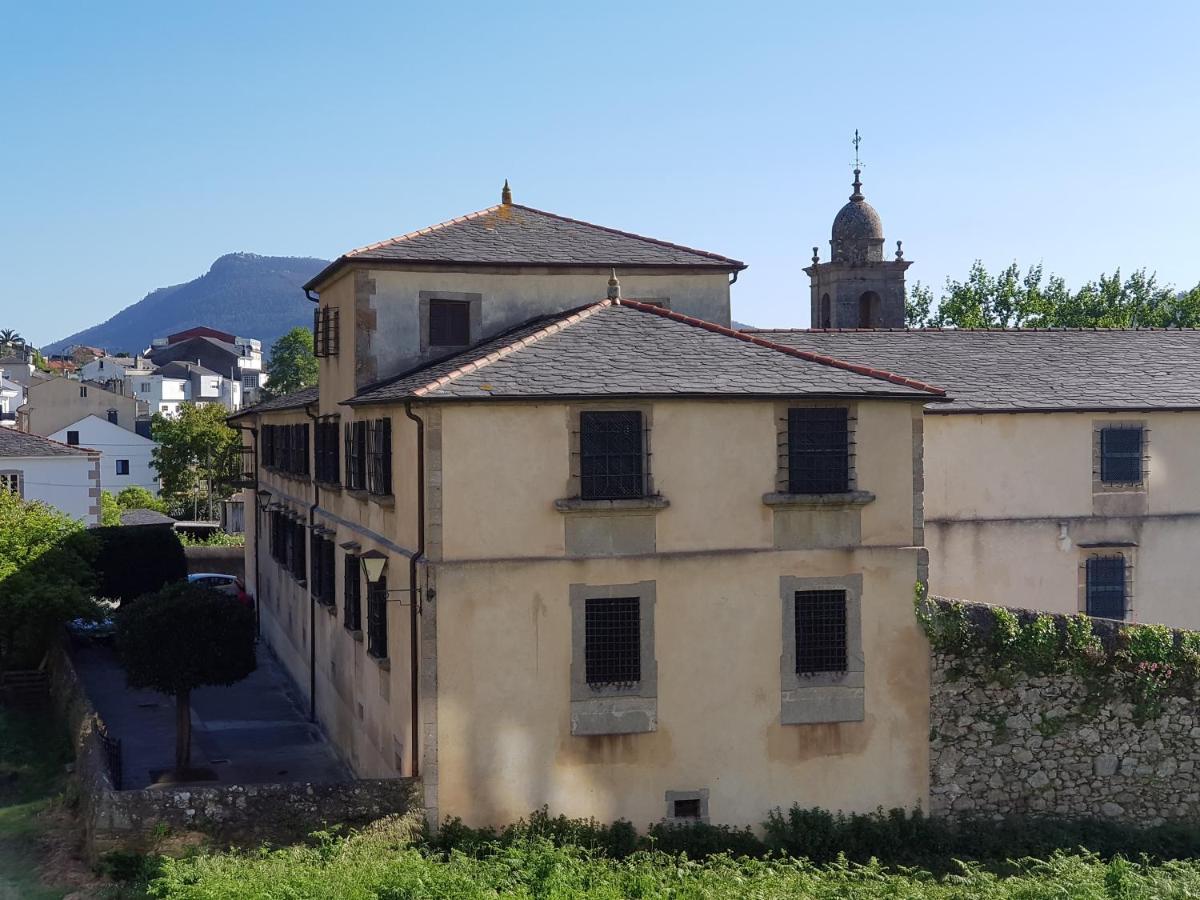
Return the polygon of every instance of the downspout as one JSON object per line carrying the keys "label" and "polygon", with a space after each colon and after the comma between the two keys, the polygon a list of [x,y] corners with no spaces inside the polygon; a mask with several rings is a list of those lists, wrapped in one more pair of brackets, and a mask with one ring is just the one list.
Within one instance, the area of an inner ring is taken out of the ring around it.
{"label": "downspout", "polygon": [[[259,507],[257,490],[258,484],[259,461],[258,456],[258,429],[252,426],[237,424],[230,426],[241,432],[248,431],[252,437],[254,476],[253,512],[255,519],[254,561],[253,559],[255,593],[254,594],[255,634],[256,640],[261,639],[260,597],[261,589],[259,557],[262,535],[262,530],[259,515],[261,511]],[[243,506],[243,517],[246,513]]]}
{"label": "downspout", "polygon": [[409,559],[410,615],[410,697],[412,738],[411,745],[411,777],[418,777],[420,759],[418,661],[419,642],[418,635],[418,606],[419,590],[417,584],[417,569],[425,551],[425,449],[424,444],[425,422],[413,412],[411,400],[405,400],[405,415],[417,425],[417,550]]}
{"label": "downspout", "polygon": [[[309,546],[305,549],[308,562],[308,570],[306,582],[310,608],[309,634],[310,698],[309,721],[316,722],[315,703],[315,689],[316,685],[315,668],[315,601],[312,582],[312,536],[315,525],[315,511],[320,504],[320,491],[319,482],[316,477],[314,464],[311,480],[314,491],[314,502],[309,506],[308,519]],[[304,412],[313,423],[311,447],[315,445],[316,425],[319,418],[311,412],[312,403],[304,405]]]}

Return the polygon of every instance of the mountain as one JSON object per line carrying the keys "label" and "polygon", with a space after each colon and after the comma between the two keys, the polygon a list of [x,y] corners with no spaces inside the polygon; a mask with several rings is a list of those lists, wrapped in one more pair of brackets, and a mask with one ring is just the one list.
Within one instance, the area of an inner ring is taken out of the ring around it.
{"label": "mountain", "polygon": [[247,253],[234,253],[218,257],[206,274],[186,283],[159,288],[101,324],[82,330],[41,349],[46,353],[56,353],[70,345],[79,344],[102,347],[111,352],[139,352],[150,346],[151,340],[201,324],[244,337],[260,339],[266,352],[275,340],[295,326],[312,327],[312,303],[306,299],[301,286],[328,264],[324,259],[292,257],[270,257]]}

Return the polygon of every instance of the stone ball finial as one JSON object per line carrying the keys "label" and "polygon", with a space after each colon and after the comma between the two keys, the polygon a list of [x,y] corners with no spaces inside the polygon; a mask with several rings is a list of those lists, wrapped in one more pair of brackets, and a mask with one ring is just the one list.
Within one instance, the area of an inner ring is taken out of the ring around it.
{"label": "stone ball finial", "polygon": [[897,260],[902,260],[903,258],[902,241],[898,240],[896,241],[897,247],[896,251],[895,256]]}
{"label": "stone ball finial", "polygon": [[621,296],[621,290],[619,281],[613,268],[608,282],[607,297],[610,300],[619,300]]}
{"label": "stone ball finial", "polygon": [[512,198],[512,193],[507,179],[505,179],[502,191],[502,205],[511,205],[513,201]]}

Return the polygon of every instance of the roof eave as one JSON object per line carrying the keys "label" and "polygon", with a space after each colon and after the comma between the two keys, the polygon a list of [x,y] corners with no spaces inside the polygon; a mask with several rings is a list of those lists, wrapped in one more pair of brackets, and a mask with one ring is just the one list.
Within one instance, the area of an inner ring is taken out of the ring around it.
{"label": "roof eave", "polygon": [[632,400],[775,400],[792,398],[799,399],[842,400],[874,400],[905,401],[924,404],[949,402],[949,398],[935,397],[913,391],[853,393],[843,392],[817,392],[813,391],[734,393],[720,391],[685,393],[661,392],[597,393],[549,393],[533,395],[498,395],[482,392],[477,396],[466,396],[454,394],[427,394],[419,395],[410,393],[388,398],[351,398],[341,401],[340,405],[359,407],[411,403],[508,402],[558,402],[595,401],[599,399]]}

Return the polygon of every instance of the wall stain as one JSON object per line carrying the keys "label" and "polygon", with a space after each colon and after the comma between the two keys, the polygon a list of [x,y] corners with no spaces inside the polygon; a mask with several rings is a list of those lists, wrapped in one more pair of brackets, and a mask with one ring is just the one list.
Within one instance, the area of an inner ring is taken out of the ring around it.
{"label": "wall stain", "polygon": [[592,765],[665,765],[675,760],[670,732],[660,731],[638,734],[614,735],[574,736],[567,732],[562,736],[556,756],[555,764],[571,766]]}

